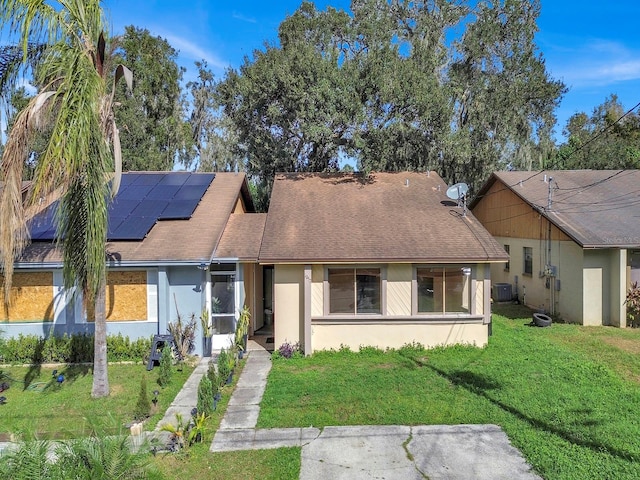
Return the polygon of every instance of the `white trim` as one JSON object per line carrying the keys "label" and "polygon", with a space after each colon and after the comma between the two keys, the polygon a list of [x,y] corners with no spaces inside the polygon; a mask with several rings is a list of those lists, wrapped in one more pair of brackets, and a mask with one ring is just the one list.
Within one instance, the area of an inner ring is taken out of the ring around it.
{"label": "white trim", "polygon": [[147,281],[146,279],[147,287],[147,322],[158,322],[158,270],[157,269],[147,269]]}
{"label": "white trim", "polygon": [[64,283],[62,271],[58,270],[53,270],[52,275],[53,300],[52,304],[53,310],[53,323],[62,325],[66,324],[66,309],[71,299],[68,298],[67,293],[64,288]]}

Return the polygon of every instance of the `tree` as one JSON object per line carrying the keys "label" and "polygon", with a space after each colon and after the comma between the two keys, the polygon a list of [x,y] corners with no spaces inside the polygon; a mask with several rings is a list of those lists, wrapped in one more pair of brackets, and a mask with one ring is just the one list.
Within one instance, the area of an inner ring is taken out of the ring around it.
{"label": "tree", "polygon": [[123,133],[122,140],[123,170],[171,170],[176,162],[185,163],[191,143],[191,138],[188,125],[184,120],[184,111],[182,93],[180,84],[184,70],[176,64],[177,52],[164,38],[152,36],[148,30],[127,26],[123,35],[117,39],[117,47],[114,53],[118,62],[126,65],[136,73],[131,92],[127,92],[124,85],[120,85],[116,93],[116,99],[121,105],[114,113],[118,125]]}
{"label": "tree", "polygon": [[[25,209],[21,197],[21,185],[23,166],[29,155],[33,135],[41,126],[49,125],[51,129],[45,148],[36,167],[30,197],[30,204],[54,190],[59,194],[56,222],[58,243],[62,251],[64,284],[68,290],[77,285],[82,292],[86,308],[95,311],[95,335],[92,397],[100,397],[109,395],[107,368],[105,290],[106,280],[105,248],[109,194],[114,195],[118,188],[121,162],[119,135],[113,115],[113,90],[110,73],[114,70],[113,85],[123,76],[131,84],[131,72],[122,65],[112,70],[109,65],[107,43],[103,29],[103,13],[98,0],[68,0],[57,3],[22,0],[3,0],[0,4],[0,28],[17,37],[26,62],[29,44],[47,45],[35,71],[36,85],[42,86],[38,93],[18,116],[9,134],[2,158],[0,178],[4,183],[0,204],[0,254],[5,280],[5,298],[9,299],[14,262],[28,242]],[[17,69],[3,73],[14,77]]]}
{"label": "tree", "polygon": [[610,95],[603,103],[595,108],[590,116],[583,112],[578,112],[569,118],[563,132],[567,138],[567,142],[560,146],[554,164],[557,168],[568,169],[629,169],[640,168],[640,115],[632,111],[626,112],[616,95]]}
{"label": "tree", "polygon": [[191,134],[195,149],[195,156],[198,160],[197,171],[228,171],[243,170],[243,166],[238,160],[238,155],[243,155],[238,148],[238,135],[230,119],[218,108],[215,98],[215,83],[213,74],[205,61],[195,63],[198,73],[198,79],[187,83],[186,87],[190,91],[192,99],[192,109],[189,121],[191,128]]}
{"label": "tree", "polygon": [[435,169],[449,182],[467,181],[475,190],[493,170],[509,167],[529,168],[546,156],[552,145],[550,134],[555,121],[553,112],[565,90],[563,83],[551,79],[534,43],[540,1],[452,2],[445,0],[414,2],[399,0],[357,0],[351,3],[352,15],[330,8],[319,12],[312,3],[306,2],[279,26],[279,46],[269,45],[246,58],[239,70],[230,70],[217,88],[220,103],[238,131],[240,151],[246,159],[248,172],[260,180],[266,193],[276,171],[311,171],[336,170],[340,156],[355,158],[361,170],[418,170]]}

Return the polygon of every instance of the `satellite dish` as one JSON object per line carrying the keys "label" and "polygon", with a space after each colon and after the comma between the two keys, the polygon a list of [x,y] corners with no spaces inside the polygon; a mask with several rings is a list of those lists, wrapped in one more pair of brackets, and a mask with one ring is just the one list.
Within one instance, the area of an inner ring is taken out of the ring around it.
{"label": "satellite dish", "polygon": [[456,183],[447,189],[446,194],[448,198],[455,200],[459,200],[466,196],[469,189],[467,183]]}

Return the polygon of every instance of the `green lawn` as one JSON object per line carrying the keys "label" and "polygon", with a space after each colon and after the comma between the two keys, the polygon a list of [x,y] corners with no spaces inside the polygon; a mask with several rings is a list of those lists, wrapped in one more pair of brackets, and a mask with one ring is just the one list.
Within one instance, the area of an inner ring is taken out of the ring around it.
{"label": "green lawn", "polygon": [[[92,386],[92,369],[91,365],[14,367],[1,367],[0,371],[9,376],[10,380],[5,377],[0,383],[8,381],[11,387],[0,395],[6,396],[6,404],[0,406],[0,440],[5,440],[12,434],[36,435],[40,438],[69,438],[82,436],[96,423],[103,431],[117,433],[124,424],[133,422],[133,413],[140,390],[142,377],[146,377],[148,395],[151,400],[154,389],[159,391],[157,407],[147,422],[151,429],[155,426],[194,368],[187,365],[174,369],[171,384],[164,388],[157,386],[158,368],[148,372],[144,364],[111,364],[108,369],[111,394],[108,398],[92,399],[90,395]],[[64,382],[59,386],[52,374],[54,368],[64,375]]]}
{"label": "green lawn", "polygon": [[[386,353],[369,349],[358,353],[345,352],[321,353],[308,358],[275,361],[261,407],[259,427],[276,427],[377,424],[470,424],[489,423],[500,425],[537,471],[546,479],[567,479],[640,478],[640,423],[636,420],[640,405],[640,359],[637,354],[640,344],[640,331],[556,324],[544,329],[527,326],[531,316],[517,319],[494,315],[493,335],[487,348],[457,347],[425,351],[415,348]],[[513,317],[513,308],[503,312]]]}
{"label": "green lawn", "polygon": [[[498,307],[488,348],[456,347],[427,350],[411,348],[385,353],[369,348],[359,352],[323,352],[308,358],[274,361],[262,405],[258,428],[374,424],[438,424],[489,423],[501,425],[513,443],[545,479],[640,479],[640,422],[636,421],[640,405],[640,331],[557,324],[545,329],[526,326],[531,316],[518,307]],[[91,376],[89,370],[67,371],[67,379],[60,388],[50,383],[51,369],[42,368],[29,382],[47,382],[48,388],[41,393],[13,385],[6,393],[8,404],[0,406],[0,432],[15,431],[78,432],[85,418],[104,418],[106,411],[118,418],[128,418],[134,407],[142,375],[147,375],[149,391],[154,390],[157,370],[147,373],[143,365],[110,365],[111,398],[99,400],[90,399]],[[160,454],[153,460],[166,479],[181,478],[242,479],[246,478],[297,479],[300,467],[300,448],[211,454],[207,449],[226,409],[231,387],[225,387],[223,399],[210,421],[205,441],[177,454]],[[161,394],[158,413],[149,423],[153,427],[190,372],[183,370]],[[22,382],[30,373],[29,369],[3,368]]]}

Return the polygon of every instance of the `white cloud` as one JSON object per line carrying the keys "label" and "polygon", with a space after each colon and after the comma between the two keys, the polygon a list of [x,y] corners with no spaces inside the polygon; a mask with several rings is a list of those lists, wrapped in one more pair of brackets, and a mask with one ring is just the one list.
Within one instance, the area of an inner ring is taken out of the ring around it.
{"label": "white cloud", "polygon": [[640,52],[635,52],[629,49],[622,43],[606,40],[597,39],[571,48],[554,49],[556,55],[547,51],[548,65],[553,75],[561,79],[568,85],[575,88],[601,87],[626,81],[640,79]]}
{"label": "white cloud", "polygon": [[257,21],[255,18],[246,16],[241,13],[235,11],[231,14],[233,18],[238,20],[250,23],[257,23]]}
{"label": "white cloud", "polygon": [[195,61],[205,59],[212,69],[225,70],[230,66],[229,63],[222,60],[214,53],[206,50],[199,45],[182,37],[169,34],[170,35],[163,34],[162,36],[177,50],[179,50],[180,57],[189,58]]}

